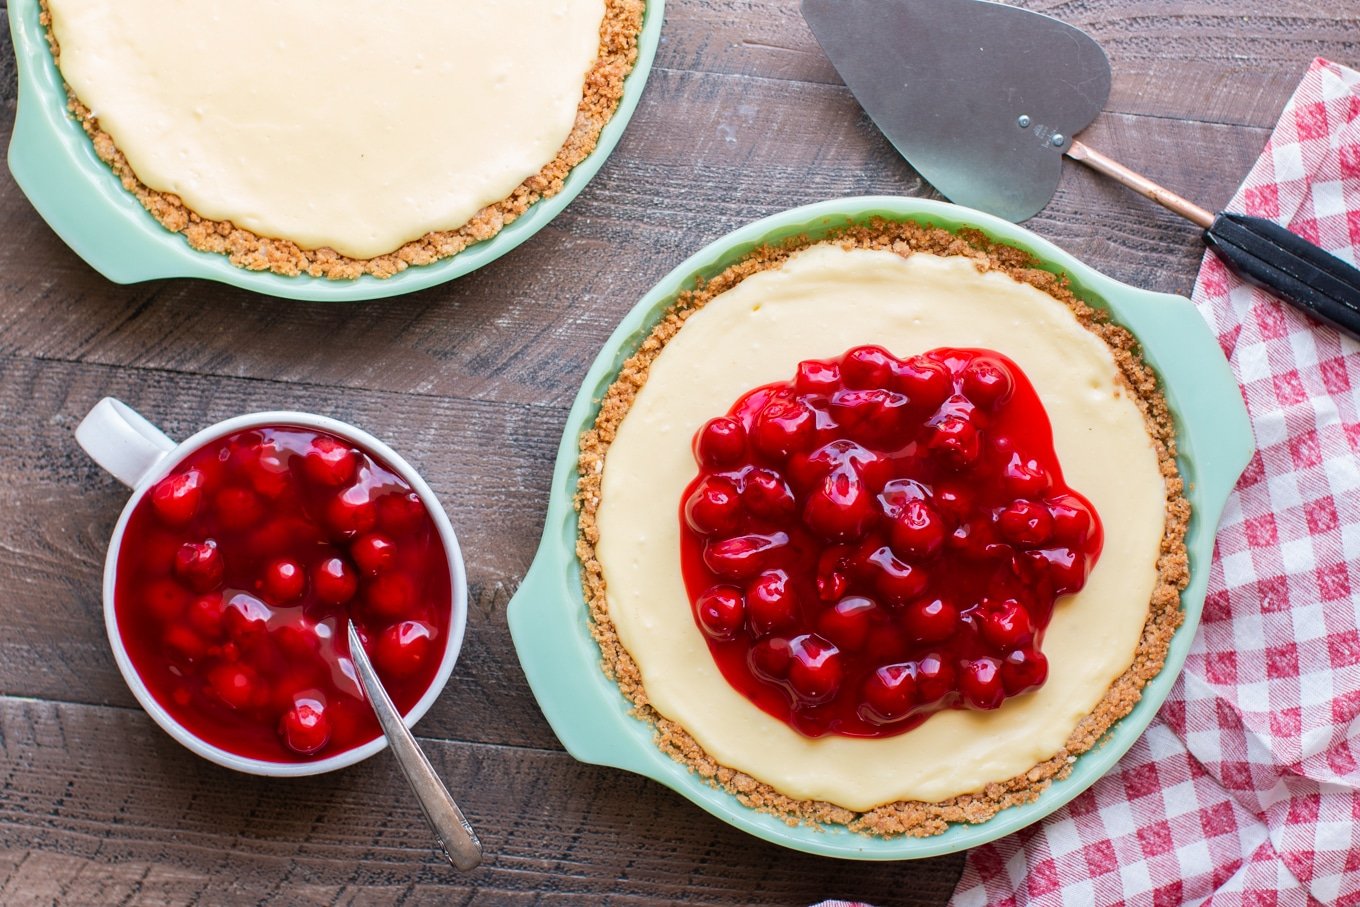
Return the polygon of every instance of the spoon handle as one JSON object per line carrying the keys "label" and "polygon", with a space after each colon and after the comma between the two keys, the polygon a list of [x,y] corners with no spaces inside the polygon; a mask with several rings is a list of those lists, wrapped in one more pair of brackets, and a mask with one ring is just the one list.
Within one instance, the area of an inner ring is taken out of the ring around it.
{"label": "spoon handle", "polygon": [[438,776],[395,707],[378,677],[361,643],[354,622],[348,623],[348,635],[351,658],[356,667],[359,681],[373,708],[398,763],[450,863],[460,870],[467,871],[479,866],[482,856],[482,848],[478,837]]}

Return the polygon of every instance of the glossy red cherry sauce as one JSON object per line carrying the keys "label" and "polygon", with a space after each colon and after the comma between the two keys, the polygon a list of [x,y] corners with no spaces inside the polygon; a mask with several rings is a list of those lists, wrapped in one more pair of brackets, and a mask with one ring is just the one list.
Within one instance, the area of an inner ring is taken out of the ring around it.
{"label": "glossy red cherry sauce", "polygon": [[1039,648],[1056,596],[1080,590],[1101,549],[1102,529],[1090,503],[1063,483],[1048,419],[1031,384],[1014,362],[999,353],[977,349],[937,349],[902,361],[877,346],[863,346],[835,360],[801,362],[792,381],[756,388],[696,433],[695,453],[700,470],[681,502],[681,565],[696,620],[725,679],[754,703],[806,735],[889,736],[908,731],[942,708],[990,709],[1045,682],[1048,665]]}
{"label": "glossy red cherry sauce", "polygon": [[383,683],[400,711],[408,711],[428,689],[439,667],[451,618],[451,582],[446,553],[431,515],[407,483],[379,460],[343,438],[302,428],[276,426],[243,431],[215,440],[190,454],[138,502],[130,517],[118,556],[114,605],[122,641],[137,672],[157,701],[181,724],[208,743],[241,756],[277,762],[299,762],[335,755],[376,738],[380,729],[359,688],[350,655],[344,618],[352,614]]}

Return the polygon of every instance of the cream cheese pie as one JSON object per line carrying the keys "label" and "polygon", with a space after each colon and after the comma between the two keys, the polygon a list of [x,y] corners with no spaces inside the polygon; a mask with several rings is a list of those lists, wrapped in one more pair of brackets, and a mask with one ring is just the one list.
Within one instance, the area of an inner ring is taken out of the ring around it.
{"label": "cream cheese pie", "polygon": [[166,228],[183,232],[195,248],[224,253],[241,267],[336,277],[385,276],[456,253],[470,243],[492,236],[539,198],[557,193],[567,173],[589,153],[618,102],[635,57],[643,0],[505,0],[497,3],[414,0],[381,14],[358,0],[268,2],[249,0],[223,5],[127,0],[46,0],[46,24],[71,103],[100,155]]}
{"label": "cream cheese pie", "polygon": [[608,673],[656,729],[658,746],[750,804],[790,819],[842,823],[866,833],[928,835],[1032,798],[1131,708],[1164,661],[1188,573],[1183,539],[1189,512],[1174,459],[1174,430],[1156,380],[1127,331],[1109,323],[1018,249],[908,223],[882,223],[819,242],[760,249],[675,303],[606,393],[595,428],[582,438],[579,551],[592,624]]}

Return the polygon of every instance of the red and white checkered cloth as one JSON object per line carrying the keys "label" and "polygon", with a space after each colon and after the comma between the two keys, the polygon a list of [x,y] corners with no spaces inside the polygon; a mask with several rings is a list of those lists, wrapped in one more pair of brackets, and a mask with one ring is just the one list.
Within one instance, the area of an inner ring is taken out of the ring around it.
{"label": "red and white checkered cloth", "polygon": [[[971,852],[951,906],[1083,904],[1360,904],[1360,487],[1360,345],[1236,279],[1212,254],[1206,253],[1192,298],[1215,331],[1243,390],[1259,448],[1228,502],[1219,530],[1201,628],[1179,681],[1148,731],[1109,775],[1043,823]],[[1319,59],[1308,69],[1260,158],[1228,208],[1272,219],[1354,264],[1360,259],[1360,73]]]}

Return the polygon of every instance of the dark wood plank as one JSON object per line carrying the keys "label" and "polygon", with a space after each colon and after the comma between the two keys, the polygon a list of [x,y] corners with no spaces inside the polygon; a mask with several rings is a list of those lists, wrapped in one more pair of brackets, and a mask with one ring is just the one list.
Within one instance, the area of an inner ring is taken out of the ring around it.
{"label": "dark wood plank", "polygon": [[737,832],[659,785],[625,773],[580,765],[564,754],[521,748],[423,741],[433,761],[478,829],[489,857],[479,870],[461,877],[436,857],[419,811],[384,754],[333,776],[285,781],[240,776],[197,759],[153,726],[143,713],[129,709],[55,704],[0,696],[0,902],[167,904],[238,902],[251,903],[553,904],[570,901],[595,904],[806,905],[833,894],[881,904],[942,903],[958,875],[957,857],[902,864],[855,863],[795,854]]}

